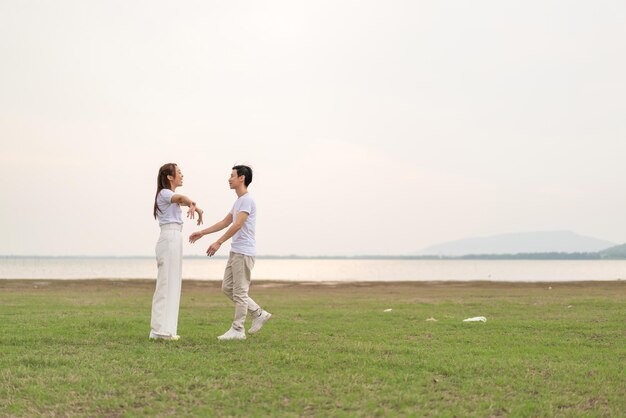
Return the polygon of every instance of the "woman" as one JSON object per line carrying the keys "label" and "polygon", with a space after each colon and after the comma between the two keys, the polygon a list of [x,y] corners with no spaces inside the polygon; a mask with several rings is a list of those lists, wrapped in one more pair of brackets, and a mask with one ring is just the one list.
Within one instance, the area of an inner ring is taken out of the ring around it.
{"label": "woman", "polygon": [[188,197],[175,193],[176,188],[183,185],[183,175],[177,165],[173,163],[167,163],[160,168],[157,179],[157,187],[153,212],[154,218],[158,219],[161,231],[156,247],[156,253],[158,273],[152,307],[150,339],[178,340],[177,327],[181,288],[182,264],[182,212],[180,206],[188,206],[187,217],[193,219],[198,214],[197,225],[202,224],[203,211]]}

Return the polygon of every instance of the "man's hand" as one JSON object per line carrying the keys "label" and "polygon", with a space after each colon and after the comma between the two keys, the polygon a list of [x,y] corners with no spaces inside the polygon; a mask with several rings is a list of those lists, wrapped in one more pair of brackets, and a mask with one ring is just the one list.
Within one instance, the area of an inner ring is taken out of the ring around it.
{"label": "man's hand", "polygon": [[192,233],[189,237],[189,241],[190,243],[194,243],[199,239],[203,237],[205,235],[201,232],[203,231],[199,231]]}
{"label": "man's hand", "polygon": [[219,249],[221,246],[222,245],[218,242],[214,242],[207,250],[207,255],[210,257],[214,255]]}

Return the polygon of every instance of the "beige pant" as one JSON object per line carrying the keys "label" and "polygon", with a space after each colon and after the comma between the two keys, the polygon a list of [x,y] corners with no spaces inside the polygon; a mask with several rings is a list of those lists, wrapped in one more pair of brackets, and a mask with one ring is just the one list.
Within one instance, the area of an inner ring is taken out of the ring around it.
{"label": "beige pant", "polygon": [[156,245],[156,255],[158,271],[155,291],[152,304],[151,328],[154,333],[161,335],[177,335],[177,326],[181,291],[182,265],[182,224],[170,223],[161,226],[161,232]]}
{"label": "beige pant", "polygon": [[243,255],[238,253],[230,252],[230,254],[225,271],[222,286],[222,290],[235,304],[235,314],[232,326],[234,329],[240,331],[244,329],[244,324],[246,317],[248,311],[252,313],[260,309],[259,305],[251,299],[248,295],[251,279],[251,272],[255,263],[255,257]]}

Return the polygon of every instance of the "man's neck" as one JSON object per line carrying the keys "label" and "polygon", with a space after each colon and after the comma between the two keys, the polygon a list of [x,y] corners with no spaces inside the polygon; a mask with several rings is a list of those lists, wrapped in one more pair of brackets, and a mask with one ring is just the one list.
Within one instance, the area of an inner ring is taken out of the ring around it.
{"label": "man's neck", "polygon": [[243,186],[243,187],[235,189],[237,196],[240,197],[244,195],[248,192],[247,189],[247,187]]}

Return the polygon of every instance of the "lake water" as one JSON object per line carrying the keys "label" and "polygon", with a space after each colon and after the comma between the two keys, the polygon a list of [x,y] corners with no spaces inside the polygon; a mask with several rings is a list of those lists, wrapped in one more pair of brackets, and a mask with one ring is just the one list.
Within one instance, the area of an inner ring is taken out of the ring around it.
{"label": "lake water", "polygon": [[[626,260],[438,260],[358,259],[270,259],[258,258],[253,273],[253,278],[267,280],[336,282],[343,281],[475,281],[548,282],[622,280],[626,278]],[[143,279],[156,277],[156,261],[152,258],[72,258],[0,257],[0,279]],[[183,259],[183,278],[198,280],[221,280],[227,259],[223,258]]]}

